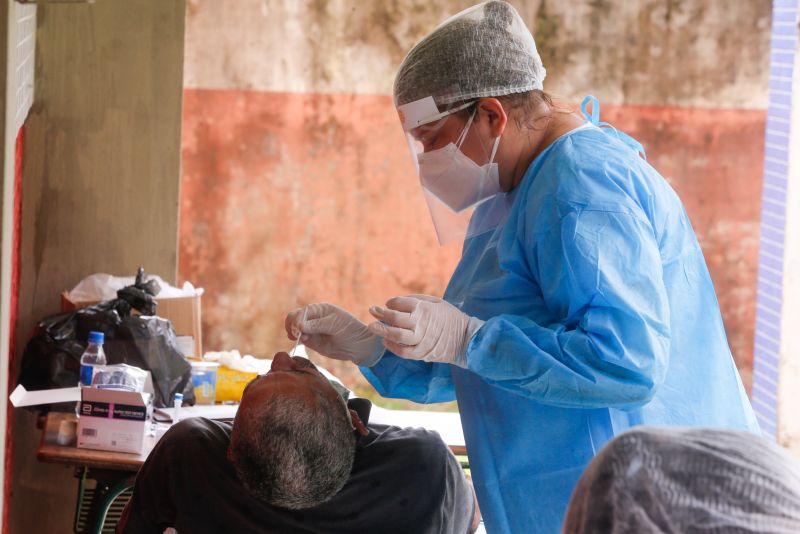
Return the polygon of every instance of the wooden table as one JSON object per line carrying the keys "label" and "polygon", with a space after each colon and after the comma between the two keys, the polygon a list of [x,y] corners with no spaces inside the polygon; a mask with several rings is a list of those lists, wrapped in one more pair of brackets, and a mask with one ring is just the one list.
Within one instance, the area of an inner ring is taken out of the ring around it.
{"label": "wooden table", "polygon": [[38,460],[44,462],[82,466],[97,469],[107,469],[131,472],[137,472],[148,456],[155,444],[155,436],[146,436],[142,454],[138,454],[104,451],[78,448],[74,445],[59,445],[56,441],[60,426],[64,422],[77,422],[77,418],[74,413],[58,412],[52,412],[47,415],[37,454]]}

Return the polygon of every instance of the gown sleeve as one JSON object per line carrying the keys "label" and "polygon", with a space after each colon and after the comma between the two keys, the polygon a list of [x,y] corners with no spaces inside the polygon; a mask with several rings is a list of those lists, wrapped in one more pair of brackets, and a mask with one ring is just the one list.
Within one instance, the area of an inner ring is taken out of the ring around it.
{"label": "gown sleeve", "polygon": [[468,368],[496,386],[548,405],[577,408],[617,407],[634,408],[649,401],[665,377],[669,356],[670,336],[668,299],[663,281],[661,257],[651,224],[643,214],[624,209],[617,211],[558,205],[558,215],[547,228],[531,228],[521,234],[517,261],[526,264],[541,287],[542,298],[554,317],[564,318],[553,324],[538,324],[529,318],[517,315],[501,315],[490,318],[471,339],[467,352]]}
{"label": "gown sleeve", "polygon": [[383,396],[389,398],[402,398],[423,404],[454,401],[456,399],[455,390],[449,365],[445,364],[403,359],[386,350],[380,361],[372,367],[360,367],[361,372],[370,383]]}
{"label": "gown sleeve", "polygon": [[[629,212],[569,208],[553,227],[529,237],[520,252],[539,280],[545,304],[565,319],[555,324],[541,325],[526,317],[515,315],[499,315],[488,320],[471,340],[467,353],[467,368],[496,386],[546,404],[563,407],[605,407],[632,408],[648,402],[664,379],[669,357],[669,309],[659,250],[649,221]],[[404,398],[421,403],[447,402],[456,399],[449,365],[401,359],[388,351],[372,368],[361,367],[362,373],[382,396]]]}

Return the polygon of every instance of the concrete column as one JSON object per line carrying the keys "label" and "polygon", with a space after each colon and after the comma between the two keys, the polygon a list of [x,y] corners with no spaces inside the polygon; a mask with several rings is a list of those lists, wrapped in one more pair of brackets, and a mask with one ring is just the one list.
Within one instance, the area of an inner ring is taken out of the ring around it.
{"label": "concrete column", "polygon": [[797,392],[800,388],[800,338],[797,334],[800,321],[800,213],[800,42],[798,38],[798,23],[800,19],[800,0],[774,0],[770,66],[770,95],[766,131],[755,344],[753,403],[763,431],[800,456],[800,407],[797,402]]}
{"label": "concrete column", "polygon": [[[18,342],[7,373],[15,384],[22,350],[40,318],[59,311],[59,294],[92,272],[133,273],[139,265],[173,283],[176,275],[185,0],[104,0],[93,3],[39,3],[37,9],[34,104],[25,124],[25,148],[22,183],[19,295],[18,315],[14,328]],[[9,533],[71,532],[77,484],[70,467],[37,462],[36,451],[40,436],[33,413],[19,408],[11,413],[10,493],[6,502]]]}

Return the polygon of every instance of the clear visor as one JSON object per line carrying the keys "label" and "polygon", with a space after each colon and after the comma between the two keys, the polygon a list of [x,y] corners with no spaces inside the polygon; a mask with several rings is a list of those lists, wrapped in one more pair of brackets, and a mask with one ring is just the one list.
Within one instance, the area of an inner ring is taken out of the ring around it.
{"label": "clear visor", "polygon": [[400,106],[398,110],[408,146],[440,245],[445,245],[463,241],[468,238],[491,231],[504,222],[510,207],[510,201],[505,193],[500,192],[496,165],[493,160],[497,143],[481,143],[473,137],[470,146],[473,157],[478,154],[478,162],[467,157],[459,148],[467,141],[474,118],[474,113],[467,122],[457,121],[461,128],[452,128],[453,115],[474,105],[475,101],[457,105],[442,111],[438,109],[431,96],[421,100]]}

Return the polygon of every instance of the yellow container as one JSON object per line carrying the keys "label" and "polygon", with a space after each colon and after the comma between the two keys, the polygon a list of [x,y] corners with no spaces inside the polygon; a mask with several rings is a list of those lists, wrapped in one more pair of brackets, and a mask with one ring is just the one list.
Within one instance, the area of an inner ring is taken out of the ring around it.
{"label": "yellow container", "polygon": [[216,402],[222,402],[229,401],[238,402],[241,400],[245,387],[251,380],[257,376],[257,372],[244,372],[232,369],[223,365],[219,367],[216,386]]}

